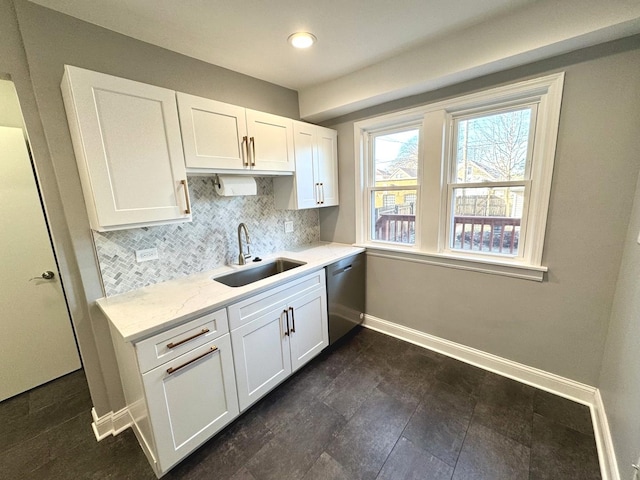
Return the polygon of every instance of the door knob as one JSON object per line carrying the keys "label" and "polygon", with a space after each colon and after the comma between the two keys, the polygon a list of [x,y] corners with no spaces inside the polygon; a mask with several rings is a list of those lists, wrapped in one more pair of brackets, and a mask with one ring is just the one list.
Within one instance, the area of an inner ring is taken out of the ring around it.
{"label": "door knob", "polygon": [[39,279],[49,280],[53,279],[55,277],[55,273],[51,271],[45,271],[38,277],[34,277],[30,279],[30,281],[33,280],[41,280]]}

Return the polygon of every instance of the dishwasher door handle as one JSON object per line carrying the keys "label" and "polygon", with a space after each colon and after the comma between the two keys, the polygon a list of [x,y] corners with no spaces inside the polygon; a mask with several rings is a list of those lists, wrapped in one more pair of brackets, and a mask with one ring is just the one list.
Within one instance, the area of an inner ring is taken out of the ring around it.
{"label": "dishwasher door handle", "polygon": [[337,269],[334,271],[332,273],[333,276],[336,276],[346,272],[352,269],[354,267],[351,265],[345,266],[347,267]]}

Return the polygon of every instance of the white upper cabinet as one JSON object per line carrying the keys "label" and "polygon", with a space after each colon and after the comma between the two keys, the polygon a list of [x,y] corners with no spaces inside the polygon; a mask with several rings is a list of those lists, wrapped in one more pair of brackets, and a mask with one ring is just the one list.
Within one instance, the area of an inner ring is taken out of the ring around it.
{"label": "white upper cabinet", "polygon": [[182,132],[186,167],[190,168],[207,169],[207,168],[236,169],[249,168],[248,148],[248,140],[245,115],[245,108],[178,92],[177,99]]}
{"label": "white upper cabinet", "polygon": [[295,168],[294,155],[293,128],[293,120],[275,115],[247,109],[246,114],[252,168],[262,170],[293,172]]}
{"label": "white upper cabinet", "polygon": [[191,221],[189,198],[179,124],[174,91],[65,65],[65,71],[61,87],[87,209],[92,230],[102,231],[169,223]]}
{"label": "white upper cabinet", "polygon": [[204,98],[177,92],[177,99],[184,146],[186,167],[193,172],[231,171],[258,174],[262,172],[288,174],[294,170],[293,136],[291,119],[252,110]]}
{"label": "white upper cabinet", "polygon": [[290,178],[278,178],[274,180],[276,208],[294,210],[338,205],[338,174],[337,151],[337,131],[312,124],[295,121],[293,125],[294,137],[295,165],[295,176]]}

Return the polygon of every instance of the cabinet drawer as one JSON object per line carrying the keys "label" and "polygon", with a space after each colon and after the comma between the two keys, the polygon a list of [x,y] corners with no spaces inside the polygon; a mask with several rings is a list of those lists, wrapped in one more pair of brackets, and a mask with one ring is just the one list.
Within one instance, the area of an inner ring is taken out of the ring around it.
{"label": "cabinet drawer", "polygon": [[140,371],[144,373],[154,368],[210,341],[228,332],[229,328],[226,309],[222,309],[197,318],[187,323],[170,329],[137,343],[136,350]]}
{"label": "cabinet drawer", "polygon": [[235,304],[229,306],[229,325],[231,330],[239,327],[251,321],[267,311],[276,304],[284,302],[293,296],[296,296],[311,289],[320,287],[325,289],[325,270],[322,269],[313,273],[262,293]]}

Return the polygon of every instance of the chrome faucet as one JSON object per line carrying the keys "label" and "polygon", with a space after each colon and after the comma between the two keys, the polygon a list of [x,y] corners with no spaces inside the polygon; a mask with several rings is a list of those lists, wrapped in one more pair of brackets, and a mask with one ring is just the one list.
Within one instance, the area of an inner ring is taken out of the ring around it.
{"label": "chrome faucet", "polygon": [[[247,228],[244,223],[240,223],[238,227],[239,258],[238,256],[238,260],[240,265],[245,265],[247,260],[251,258],[250,249],[250,240]],[[244,228],[245,235],[245,241],[246,245],[247,253],[243,252],[242,238],[241,233]]]}

